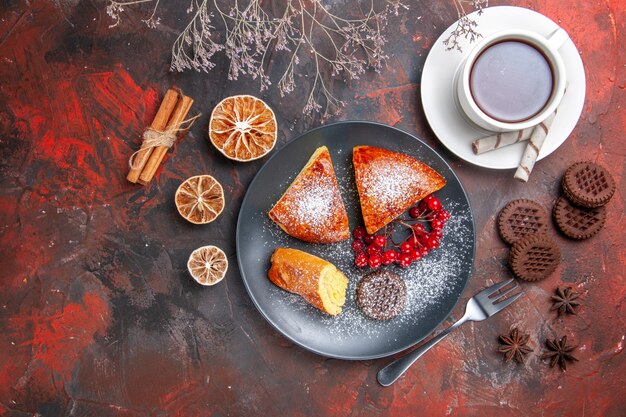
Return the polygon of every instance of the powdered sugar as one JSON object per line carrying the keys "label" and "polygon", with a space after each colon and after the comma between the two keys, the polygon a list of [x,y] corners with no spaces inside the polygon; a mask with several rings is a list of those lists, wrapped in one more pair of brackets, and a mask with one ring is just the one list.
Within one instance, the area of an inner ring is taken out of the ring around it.
{"label": "powdered sugar", "polygon": [[390,161],[382,159],[371,163],[370,169],[363,173],[362,179],[363,188],[367,190],[376,190],[376,194],[375,198],[383,207],[405,198],[406,195],[412,194],[414,177],[415,177],[414,171],[410,167],[403,165],[393,165]]}
{"label": "powdered sugar", "polygon": [[286,207],[288,211],[286,214],[290,219],[290,221],[296,224],[306,224],[313,230],[319,232],[320,227],[328,224],[333,214],[334,197],[334,192],[332,184],[324,183],[319,183],[308,188],[307,190],[299,189],[287,203]]}
{"label": "powdered sugar", "polygon": [[[393,265],[385,267],[401,276],[404,280],[407,287],[407,299],[404,311],[398,316],[388,321],[378,321],[367,317],[357,306],[356,291],[358,283],[362,277],[372,270],[368,268],[358,269],[353,265],[354,254],[351,249],[351,240],[329,245],[316,245],[302,249],[332,263],[348,277],[349,281],[344,308],[341,315],[333,317],[320,312],[297,295],[288,293],[277,288],[270,294],[273,303],[288,304],[290,308],[304,312],[313,320],[321,321],[338,341],[364,335],[369,339],[386,338],[389,329],[401,327],[412,327],[418,325],[432,309],[437,309],[441,302],[462,284],[461,277],[464,270],[463,260],[472,248],[470,240],[472,236],[471,221],[467,214],[458,211],[458,205],[447,201],[442,201],[443,205],[453,215],[445,227],[440,247],[406,269]],[[268,245],[275,247],[289,247],[292,240],[268,220],[265,220],[264,229],[268,231],[272,238]],[[468,245],[458,245],[464,241],[468,241]]]}

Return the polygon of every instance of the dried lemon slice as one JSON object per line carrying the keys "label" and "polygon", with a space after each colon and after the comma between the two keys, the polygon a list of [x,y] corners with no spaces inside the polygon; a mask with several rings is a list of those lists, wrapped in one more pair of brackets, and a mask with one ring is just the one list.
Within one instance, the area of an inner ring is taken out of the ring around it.
{"label": "dried lemon slice", "polygon": [[183,182],[178,188],[175,195],[175,202],[180,215],[189,221],[195,224],[204,224],[212,222],[223,211],[225,203],[223,189],[219,182],[209,175],[198,175],[190,178]]}
{"label": "dried lemon slice", "polygon": [[207,286],[211,286],[219,282],[224,278],[228,268],[228,261],[224,252],[220,248],[210,245],[201,247],[193,251],[190,256],[187,265],[189,272],[196,281],[201,284]]}
{"label": "dried lemon slice", "polygon": [[266,103],[255,97],[248,95],[238,95],[225,98],[213,110],[209,124],[209,137],[214,146],[228,158],[239,161],[251,161],[262,157],[272,150],[276,142],[277,132],[277,122],[273,112]]}

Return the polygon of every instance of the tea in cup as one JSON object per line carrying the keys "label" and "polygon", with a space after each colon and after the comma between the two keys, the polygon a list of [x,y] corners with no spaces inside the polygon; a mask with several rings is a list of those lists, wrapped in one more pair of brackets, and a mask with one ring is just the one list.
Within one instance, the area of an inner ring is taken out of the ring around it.
{"label": "tea in cup", "polygon": [[558,50],[569,37],[563,29],[558,29],[548,38],[526,30],[509,30],[498,32],[487,37],[477,44],[459,68],[457,76],[456,95],[461,108],[470,121],[484,129],[495,132],[516,131],[537,125],[553,113],[559,104],[565,91],[566,77],[564,64]]}

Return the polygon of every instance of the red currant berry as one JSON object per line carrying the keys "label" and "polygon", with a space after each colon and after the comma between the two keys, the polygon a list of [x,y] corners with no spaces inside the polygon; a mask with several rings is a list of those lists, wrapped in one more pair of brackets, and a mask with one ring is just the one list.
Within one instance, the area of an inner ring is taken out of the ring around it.
{"label": "red currant berry", "polygon": [[371,256],[376,255],[381,253],[381,247],[378,246],[374,244],[372,244],[367,247],[367,253]]}
{"label": "red currant berry", "polygon": [[436,217],[435,219],[431,221],[431,228],[434,230],[442,230],[444,225],[444,222],[438,218]]}
{"label": "red currant berry", "polygon": [[362,252],[362,253],[357,254],[355,258],[355,264],[358,268],[362,268],[367,266],[368,264],[368,257],[366,253]]}
{"label": "red currant berry", "polygon": [[352,249],[354,252],[358,252],[362,251],[365,247],[365,245],[363,241],[359,240],[354,240],[351,245]]}
{"label": "red currant berry", "polygon": [[362,239],[365,237],[366,233],[365,229],[362,227],[358,227],[354,229],[353,234],[354,239]]}
{"label": "red currant berry", "polygon": [[401,244],[400,249],[403,254],[408,254],[413,249],[413,245],[410,242],[406,241]]}
{"label": "red currant berry", "polygon": [[420,259],[422,257],[422,253],[420,249],[415,249],[410,252],[411,257],[412,261],[416,261]]}
{"label": "red currant berry", "polygon": [[416,206],[412,207],[411,207],[409,211],[409,216],[413,218],[418,218],[420,215],[420,209]]}
{"label": "red currant berry", "polygon": [[419,234],[420,233],[424,232],[425,230],[424,226],[420,223],[419,223],[412,226],[414,232]]}
{"label": "red currant berry", "polygon": [[442,209],[437,215],[437,218],[443,221],[443,222],[447,222],[450,218],[451,216],[449,212],[445,210]]}
{"label": "red currant berry", "polygon": [[405,268],[409,267],[412,262],[412,260],[411,255],[407,253],[402,253],[404,254],[401,254],[397,262],[401,267]]}
{"label": "red currant berry", "polygon": [[432,211],[437,211],[441,210],[442,206],[440,200],[435,197],[432,197],[427,203],[428,208]]}
{"label": "red currant berry", "polygon": [[376,236],[374,240],[374,244],[382,248],[386,245],[386,242],[387,240],[385,236]]}
{"label": "red currant berry", "polygon": [[436,198],[431,194],[430,194],[425,197],[424,198],[423,200],[427,202],[427,203],[434,198]]}
{"label": "red currant berry", "polygon": [[439,247],[439,239],[433,235],[432,237],[431,235],[426,243],[427,248],[430,249],[435,249]]}
{"label": "red currant berry", "polygon": [[396,252],[392,250],[389,250],[383,253],[383,265],[389,265],[393,263],[394,263],[397,258],[397,256]]}
{"label": "red currant berry", "polygon": [[432,234],[439,239],[441,239],[443,237],[443,233],[442,230],[435,230],[430,234]]}
{"label": "red currant berry", "polygon": [[424,199],[419,203],[418,207],[420,214],[426,212],[428,209],[428,202]]}
{"label": "red currant berry", "polygon": [[376,235],[366,234],[364,238],[365,243],[369,245],[370,244],[374,242]]}
{"label": "red currant berry", "polygon": [[371,268],[378,268],[382,265],[383,259],[384,258],[380,255],[373,255],[369,257],[369,259],[368,263]]}
{"label": "red currant berry", "polygon": [[383,253],[384,262],[386,262],[388,261],[387,265],[393,262],[398,258],[398,254],[396,251],[392,250],[388,250]]}

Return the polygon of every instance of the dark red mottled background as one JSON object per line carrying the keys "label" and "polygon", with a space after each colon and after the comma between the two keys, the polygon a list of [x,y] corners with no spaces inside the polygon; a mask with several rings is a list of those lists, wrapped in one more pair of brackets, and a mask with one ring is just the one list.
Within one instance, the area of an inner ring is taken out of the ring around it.
{"label": "dark red mottled background", "polygon": [[[186,17],[183,6],[162,2],[163,25],[150,31],[139,21],[145,14],[130,12],[120,26],[110,30],[103,0],[1,0],[0,13],[0,415],[89,416],[129,415],[230,416],[441,416],[626,416],[625,302],[624,169],[626,122],[626,4],[621,0],[541,0],[490,2],[528,7],[550,16],[567,30],[581,51],[587,74],[587,99],[578,127],[560,149],[538,165],[528,184],[515,183],[510,172],[485,171],[458,160],[441,146],[426,124],[419,99],[419,81],[426,54],[438,35],[457,18],[453,1],[417,2],[396,21],[388,36],[390,60],[379,76],[367,73],[360,82],[334,84],[335,92],[349,104],[335,120],[362,119],[387,123],[418,135],[447,158],[468,190],[477,224],[476,272],[464,295],[464,300],[483,286],[509,276],[505,264],[507,250],[495,232],[494,215],[509,199],[531,197],[549,208],[558,194],[560,176],[572,161],[585,157],[609,167],[619,188],[609,207],[607,227],[593,239],[578,243],[557,236],[564,260],[553,277],[534,285],[523,285],[527,296],[505,312],[483,323],[465,326],[424,357],[394,386],[384,389],[376,383],[375,374],[389,359],[361,362],[329,360],[296,347],[275,332],[258,314],[242,286],[236,263],[234,232],[238,209],[247,186],[263,161],[240,165],[224,159],[207,142],[205,133],[210,110],[223,96],[239,93],[260,94],[253,81],[227,82],[224,60],[210,73],[169,73],[170,47]],[[175,83],[196,99],[195,109],[205,114],[179,145],[149,188],[126,183],[127,158],[138,146],[140,134],[153,117],[164,90]],[[505,364],[495,351],[497,334],[517,325],[532,335],[532,345],[538,352],[545,339],[565,334],[580,346],[577,362],[565,373],[550,368],[533,353],[525,367]],[[228,207],[215,223],[201,228],[188,224],[175,212],[173,192],[184,178],[201,173],[212,173],[225,187]],[[209,289],[192,282],[184,265],[192,249],[211,242],[226,250],[231,266],[226,281]],[[273,90],[262,96],[274,108],[280,125],[279,146],[320,122],[302,117],[299,95],[283,99]],[[549,294],[560,284],[568,284],[584,294],[579,316],[559,318],[549,311]],[[458,305],[451,319],[462,314]]]}

